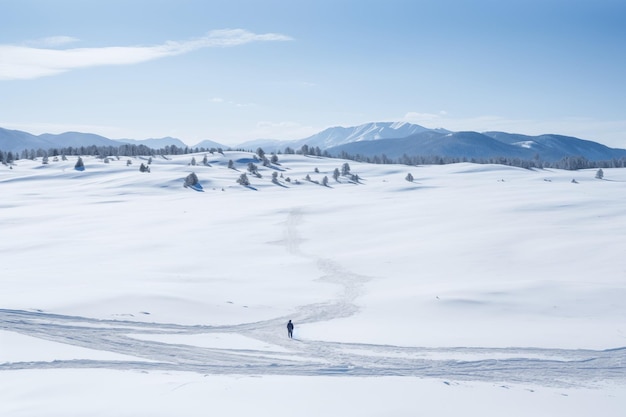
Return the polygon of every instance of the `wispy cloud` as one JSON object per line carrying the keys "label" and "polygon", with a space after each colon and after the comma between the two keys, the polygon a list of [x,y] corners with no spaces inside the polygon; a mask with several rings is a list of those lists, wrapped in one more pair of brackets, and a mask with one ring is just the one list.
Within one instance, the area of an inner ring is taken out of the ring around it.
{"label": "wispy cloud", "polygon": [[108,65],[129,65],[187,53],[203,48],[222,47],[232,47],[254,42],[281,41],[293,40],[289,36],[273,33],[257,34],[241,29],[214,30],[202,37],[184,41],[168,41],[162,44],[150,46],[116,46],[93,48],[55,49],[51,47],[60,46],[77,40],[70,37],[55,37],[42,39],[39,44],[49,47],[22,45],[0,45],[0,80],[30,79],[54,75],[75,69]]}
{"label": "wispy cloud", "polygon": [[241,103],[230,100],[226,100],[220,97],[214,97],[209,100],[211,103],[222,104],[230,105],[236,107],[252,107],[257,105],[254,103]]}
{"label": "wispy cloud", "polygon": [[67,36],[50,36],[52,37],[47,37],[39,39],[31,40],[24,42],[25,45],[32,47],[56,47],[80,41],[78,39],[73,37]]}
{"label": "wispy cloud", "polygon": [[443,118],[447,115],[447,111],[441,111],[437,113],[430,113],[410,112],[406,113],[402,120],[413,123],[427,122],[439,120]]}

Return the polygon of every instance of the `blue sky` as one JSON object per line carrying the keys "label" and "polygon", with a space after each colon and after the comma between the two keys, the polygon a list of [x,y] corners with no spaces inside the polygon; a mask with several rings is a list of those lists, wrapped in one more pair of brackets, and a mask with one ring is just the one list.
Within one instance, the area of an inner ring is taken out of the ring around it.
{"label": "blue sky", "polygon": [[97,133],[112,138],[178,137],[190,146],[208,138],[230,146],[257,138],[300,139],[332,126],[352,126],[373,121],[405,121],[431,128],[441,127],[453,130],[498,130],[527,134],[558,133],[593,140],[615,147],[626,147],[626,2],[619,0],[562,1],[446,0],[339,0],[203,1],[191,0],[107,1],[73,0],[0,0],[0,127],[36,133],[74,131]]}

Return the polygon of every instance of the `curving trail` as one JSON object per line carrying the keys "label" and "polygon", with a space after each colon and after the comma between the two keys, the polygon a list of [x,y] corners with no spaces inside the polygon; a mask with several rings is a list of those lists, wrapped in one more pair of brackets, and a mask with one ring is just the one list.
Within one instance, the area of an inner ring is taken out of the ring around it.
{"label": "curving trail", "polygon": [[[285,339],[283,329],[288,317],[279,317],[261,322],[224,326],[208,326],[134,322],[126,320],[98,320],[93,318],[61,315],[35,311],[0,309],[0,329],[65,344],[132,356],[139,359],[126,361],[82,360],[68,360],[48,362],[20,362],[0,364],[0,370],[63,368],[91,368],[180,371],[208,374],[291,375],[309,376],[320,375],[361,376],[409,376],[461,381],[489,381],[501,383],[528,383],[546,386],[594,386],[603,382],[626,383],[626,348],[601,351],[527,348],[427,348]],[[289,255],[305,257],[316,263],[323,281],[342,286],[338,298],[322,303],[302,306],[289,317],[299,324],[325,321],[355,314],[358,309],[354,303],[369,278],[344,269],[331,260],[312,257],[302,253],[297,228],[304,214],[295,208],[287,217],[283,243]],[[223,349],[141,340],[128,335],[191,335],[208,333],[235,333],[275,346],[276,350]]]}

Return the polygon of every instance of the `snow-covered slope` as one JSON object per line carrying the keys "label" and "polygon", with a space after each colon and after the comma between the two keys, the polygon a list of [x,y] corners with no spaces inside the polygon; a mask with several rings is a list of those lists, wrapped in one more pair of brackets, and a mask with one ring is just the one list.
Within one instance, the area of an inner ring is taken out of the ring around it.
{"label": "snow-covered slope", "polygon": [[[0,314],[0,416],[114,415],[193,416],[216,414],[267,416],[369,415],[590,416],[619,417],[626,407],[626,298],[624,243],[626,232],[626,169],[604,169],[604,180],[595,179],[595,171],[526,170],[494,165],[459,164],[415,167],[382,165],[282,154],[277,165],[259,167],[260,178],[248,173],[251,184],[247,188],[236,183],[253,159],[250,153],[230,152],[208,156],[208,165],[189,166],[192,157],[201,162],[205,154],[152,158],[150,173],[137,169],[147,158],[122,158],[108,162],[84,156],[85,172],[74,171],[75,157],[62,161],[21,160],[11,168],[0,165],[2,224]],[[184,178],[195,172],[205,192],[183,188]],[[296,324],[295,340],[288,340],[285,325],[289,318]],[[346,162],[353,176],[331,177]]]}
{"label": "snow-covered slope", "polygon": [[549,134],[535,136],[531,136],[501,132],[485,132],[484,134],[501,142],[515,146],[525,148],[530,152],[540,156],[543,160],[557,160],[567,156],[583,156],[590,160],[606,160],[617,159],[626,157],[626,150],[610,148],[604,145],[591,141],[568,136]]}
{"label": "snow-covered slope", "polygon": [[374,122],[352,127],[342,127],[340,126],[328,128],[316,134],[306,138],[295,140],[278,142],[258,140],[244,143],[238,146],[244,149],[252,149],[257,147],[261,147],[267,151],[281,150],[288,146],[294,149],[299,149],[304,145],[311,147],[318,147],[323,150],[349,143],[385,139],[403,138],[414,134],[428,131],[443,132],[448,133],[442,129],[431,130],[418,125],[402,122]]}
{"label": "snow-covered slope", "polygon": [[418,125],[402,122],[378,122],[365,124],[353,127],[337,127],[329,128],[315,135],[299,140],[304,144],[311,146],[318,146],[323,149],[325,149],[347,143],[383,139],[401,138],[431,130]]}

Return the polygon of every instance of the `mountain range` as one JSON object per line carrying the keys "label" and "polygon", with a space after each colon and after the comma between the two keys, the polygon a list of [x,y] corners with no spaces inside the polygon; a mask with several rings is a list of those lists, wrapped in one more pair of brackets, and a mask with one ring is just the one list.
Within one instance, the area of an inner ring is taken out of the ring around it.
{"label": "mountain range", "polygon": [[[244,142],[232,148],[254,150],[261,148],[266,152],[277,152],[290,148],[297,151],[304,145],[325,151],[334,156],[344,154],[368,157],[383,156],[394,159],[406,156],[436,156],[458,158],[498,158],[540,159],[546,161],[556,161],[566,157],[583,157],[591,161],[626,158],[626,150],[609,147],[596,142],[563,135],[549,134],[534,136],[494,131],[481,133],[469,131],[454,132],[443,129],[429,129],[419,125],[402,122],[375,122],[352,127],[331,127],[306,138],[294,140],[261,139]],[[20,152],[24,150],[87,146],[118,146],[122,143],[141,144],[151,148],[158,149],[173,145],[182,148],[188,147],[182,140],[169,137],[143,140],[123,139],[115,140],[89,133],[68,132],[56,135],[52,134],[33,135],[25,132],[0,128],[0,151]],[[215,141],[206,140],[189,148],[231,148]]]}

